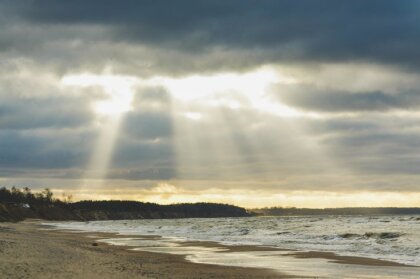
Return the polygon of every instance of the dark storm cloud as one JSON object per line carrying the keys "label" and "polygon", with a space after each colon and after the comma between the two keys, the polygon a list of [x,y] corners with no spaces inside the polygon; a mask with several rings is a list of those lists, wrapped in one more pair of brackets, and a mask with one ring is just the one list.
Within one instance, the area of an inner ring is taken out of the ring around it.
{"label": "dark storm cloud", "polygon": [[237,0],[223,1],[188,0],[180,1],[62,1],[31,1],[14,10],[28,22],[54,24],[94,24],[107,26],[113,29],[113,40],[124,40],[174,48],[200,51],[214,47],[245,49],[264,49],[275,54],[276,59],[315,61],[348,61],[362,60],[409,65],[416,67],[420,66],[419,44],[420,6],[419,1],[366,1],[362,0],[350,1],[282,1],[278,0],[248,1]]}
{"label": "dark storm cloud", "polygon": [[[57,84],[59,81],[43,73],[41,69],[34,68],[21,71],[9,65],[0,64],[1,68],[0,73],[0,129],[26,129],[49,128],[61,129],[66,128],[75,128],[89,125],[93,121],[94,117],[91,107],[93,101],[103,97],[103,93],[99,92],[95,89],[86,90],[75,93],[70,90],[66,91]],[[27,74],[29,72],[39,70],[38,74]]]}
{"label": "dark storm cloud", "polygon": [[142,87],[137,89],[132,105],[134,110],[127,114],[124,120],[122,131],[126,136],[135,140],[167,140],[171,138],[173,131],[172,123],[173,121],[171,113],[172,112],[171,103],[171,98],[168,92],[159,87]]}
{"label": "dark storm cloud", "polygon": [[113,172],[112,169],[109,178],[120,178],[132,180],[140,180],[148,179],[152,180],[161,179],[169,179],[175,177],[176,167],[175,156],[171,139],[164,139],[158,138],[154,139],[150,139],[151,135],[145,134],[139,135],[130,135],[127,137],[121,136],[119,140],[118,144],[115,148],[113,159]]}
{"label": "dark storm cloud", "polygon": [[171,108],[172,103],[171,96],[169,92],[165,89],[161,87],[141,87],[137,89],[133,102],[133,106],[135,109],[135,111],[148,111],[157,112],[157,111],[166,113],[171,111],[172,107]]}
{"label": "dark storm cloud", "polygon": [[4,100],[0,97],[0,129],[25,129],[48,128],[73,128],[87,125],[92,121],[93,117],[89,103],[86,103],[86,100],[81,98],[56,97],[40,98],[24,98],[26,99],[14,98],[13,95]]}
{"label": "dark storm cloud", "polygon": [[93,137],[92,133],[87,132],[83,133],[80,132],[76,134],[74,132],[60,133],[39,133],[35,131],[22,131],[0,130],[0,168],[8,168],[45,169],[72,168],[83,167],[89,154],[90,143]]}
{"label": "dark storm cloud", "polygon": [[133,138],[150,139],[158,139],[167,138],[172,135],[172,121],[171,116],[167,114],[157,113],[140,113],[131,113],[126,117],[124,125],[123,131]]}
{"label": "dark storm cloud", "polygon": [[397,128],[393,131],[383,131],[379,130],[366,133],[341,134],[325,139],[324,145],[329,146],[337,158],[346,158],[341,162],[360,173],[387,175],[392,174],[418,174],[420,171],[420,158],[415,155],[419,153],[420,137],[420,132],[397,132]]}
{"label": "dark storm cloud", "polygon": [[414,175],[420,171],[420,160],[417,155],[420,151],[420,120],[419,116],[403,117],[380,113],[364,113],[356,116],[350,117],[341,116],[332,118],[321,119],[303,119],[298,122],[300,127],[304,129],[306,138],[310,141],[315,142],[325,151],[336,164],[344,167],[345,169],[352,170],[356,173],[361,173],[371,175],[396,175],[401,174]]}
{"label": "dark storm cloud", "polygon": [[300,108],[306,110],[322,112],[359,112],[399,110],[414,110],[420,108],[420,92],[403,92],[396,94],[385,93],[380,91],[366,92],[353,92],[325,89],[319,89],[313,86],[297,85],[283,86],[276,89],[278,98],[283,102],[293,107]]}

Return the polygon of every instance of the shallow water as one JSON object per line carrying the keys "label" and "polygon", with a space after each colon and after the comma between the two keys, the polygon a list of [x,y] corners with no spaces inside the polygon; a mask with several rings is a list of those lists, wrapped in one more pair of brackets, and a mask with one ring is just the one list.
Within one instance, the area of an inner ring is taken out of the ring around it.
{"label": "shallow water", "polygon": [[183,219],[133,220],[109,221],[77,222],[47,223],[60,228],[96,232],[111,232],[126,235],[158,235],[171,238],[168,240],[188,241],[186,240],[215,241],[230,245],[262,245],[302,251],[329,251],[341,255],[361,256],[420,266],[420,216],[395,216],[313,216],[291,217],[255,217],[249,218]]}

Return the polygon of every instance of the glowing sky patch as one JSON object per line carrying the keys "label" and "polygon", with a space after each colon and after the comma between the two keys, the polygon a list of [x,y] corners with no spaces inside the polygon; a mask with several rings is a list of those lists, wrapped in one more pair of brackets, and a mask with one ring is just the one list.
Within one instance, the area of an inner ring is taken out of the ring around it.
{"label": "glowing sky patch", "polygon": [[64,76],[61,81],[63,85],[72,86],[89,87],[98,86],[107,94],[105,100],[96,101],[92,106],[95,112],[99,114],[110,115],[119,115],[127,112],[132,109],[132,103],[134,95],[134,90],[132,87],[137,83],[137,79],[133,77],[114,75],[98,75],[85,73],[83,74],[77,74]]}
{"label": "glowing sky patch", "polygon": [[27,186],[37,189],[49,187],[56,191],[79,192],[78,197],[93,199],[120,197],[160,202],[197,201],[226,201],[246,206],[285,205],[303,206],[340,205],[415,205],[420,191],[420,59],[419,37],[420,11],[417,1],[386,1],[380,5],[374,1],[302,1],[262,1],[256,5],[245,4],[241,1],[187,1],[164,3],[139,0],[111,7],[96,0],[87,3],[75,0],[64,4],[49,0],[46,5],[23,5],[15,1],[0,1],[0,176],[1,186]]}
{"label": "glowing sky patch", "polygon": [[66,86],[85,87],[91,87],[96,86],[100,88],[106,95],[105,99],[97,101],[92,104],[93,111],[99,116],[104,116],[104,119],[98,119],[101,125],[97,141],[92,153],[89,165],[84,174],[85,178],[82,187],[88,187],[86,179],[92,177],[96,178],[101,182],[105,179],[112,160],[113,153],[123,119],[123,115],[132,109],[132,103],[135,92],[133,87],[137,82],[136,78],[116,75],[97,75],[83,73],[85,74],[71,75],[65,76],[61,79],[61,83]]}
{"label": "glowing sky patch", "polygon": [[277,83],[288,84],[292,84],[297,82],[294,78],[285,76],[269,66],[265,66],[250,72],[242,73],[223,73],[212,75],[195,75],[182,78],[158,77],[153,78],[147,82],[152,84],[161,85],[168,89],[175,98],[184,103],[197,104],[203,104],[209,106],[223,106],[232,109],[237,109],[245,107],[250,107],[254,109],[284,117],[296,117],[310,115],[294,109],[271,99],[268,93],[272,85]]}

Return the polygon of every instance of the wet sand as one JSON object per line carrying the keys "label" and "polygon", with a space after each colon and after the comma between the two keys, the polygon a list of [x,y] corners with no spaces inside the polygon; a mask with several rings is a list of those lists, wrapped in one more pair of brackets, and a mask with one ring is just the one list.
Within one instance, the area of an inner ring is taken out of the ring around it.
{"label": "wet sand", "polygon": [[[39,222],[26,221],[18,223],[0,223],[0,274],[2,279],[11,278],[138,278],[227,278],[295,278],[280,274],[276,271],[252,268],[243,268],[191,263],[185,260],[183,256],[136,251],[129,251],[126,247],[112,246],[103,243],[99,243],[83,234],[46,230],[39,230]],[[92,246],[95,242],[99,246]]]}
{"label": "wet sand", "polygon": [[[410,275],[418,273],[419,269],[406,266],[394,262],[358,257],[339,256],[328,252],[299,252],[266,247],[248,245],[238,246],[226,246],[219,243],[211,242],[188,241],[178,242],[174,240],[178,248],[203,250],[208,249],[214,249],[213,255],[218,254],[217,250],[222,250],[218,264],[211,264],[187,261],[186,254],[157,253],[154,247],[136,247],[136,251],[132,250],[135,246],[131,247],[105,244],[102,240],[106,238],[127,238],[128,236],[100,233],[77,233],[66,231],[50,230],[35,220],[18,223],[0,223],[0,278],[182,278],[325,278],[373,278],[368,276],[380,274],[391,275],[387,278],[417,278]],[[274,253],[271,257],[275,257],[280,260],[279,265],[274,262],[273,269],[244,267],[238,267],[223,260],[223,256],[236,254],[245,258],[253,253]],[[160,236],[141,236],[142,239],[159,242],[163,240]],[[284,251],[287,255],[276,255]]]}
{"label": "wet sand", "polygon": [[348,264],[362,265],[373,266],[383,266],[406,267],[410,267],[410,266],[402,264],[396,262],[374,259],[364,257],[346,256],[342,256],[335,254],[331,252],[325,252],[313,251],[305,252],[290,250],[274,248],[275,247],[255,246],[250,245],[232,246],[226,246],[216,242],[187,241],[180,244],[183,246],[199,246],[211,248],[216,247],[225,249],[229,252],[250,252],[267,251],[271,252],[278,251],[288,251],[287,255],[300,259],[325,259],[335,263]]}

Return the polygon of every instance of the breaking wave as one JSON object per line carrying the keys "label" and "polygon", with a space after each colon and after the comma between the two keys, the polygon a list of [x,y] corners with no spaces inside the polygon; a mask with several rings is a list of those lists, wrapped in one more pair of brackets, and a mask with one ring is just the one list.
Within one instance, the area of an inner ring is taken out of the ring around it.
{"label": "breaking wave", "polygon": [[340,234],[339,237],[346,239],[365,239],[369,238],[380,239],[393,239],[401,237],[405,233],[391,232],[378,232],[380,233],[374,232],[367,232],[363,234],[348,233]]}
{"label": "breaking wave", "polygon": [[261,245],[301,251],[328,251],[343,255],[360,256],[393,261],[413,265],[420,265],[420,227],[419,216],[322,216],[290,216],[280,217],[226,218],[204,219],[171,219],[75,222],[55,223],[56,226],[67,229],[100,232],[111,232],[129,235],[157,235],[185,240],[214,241],[230,245]]}

